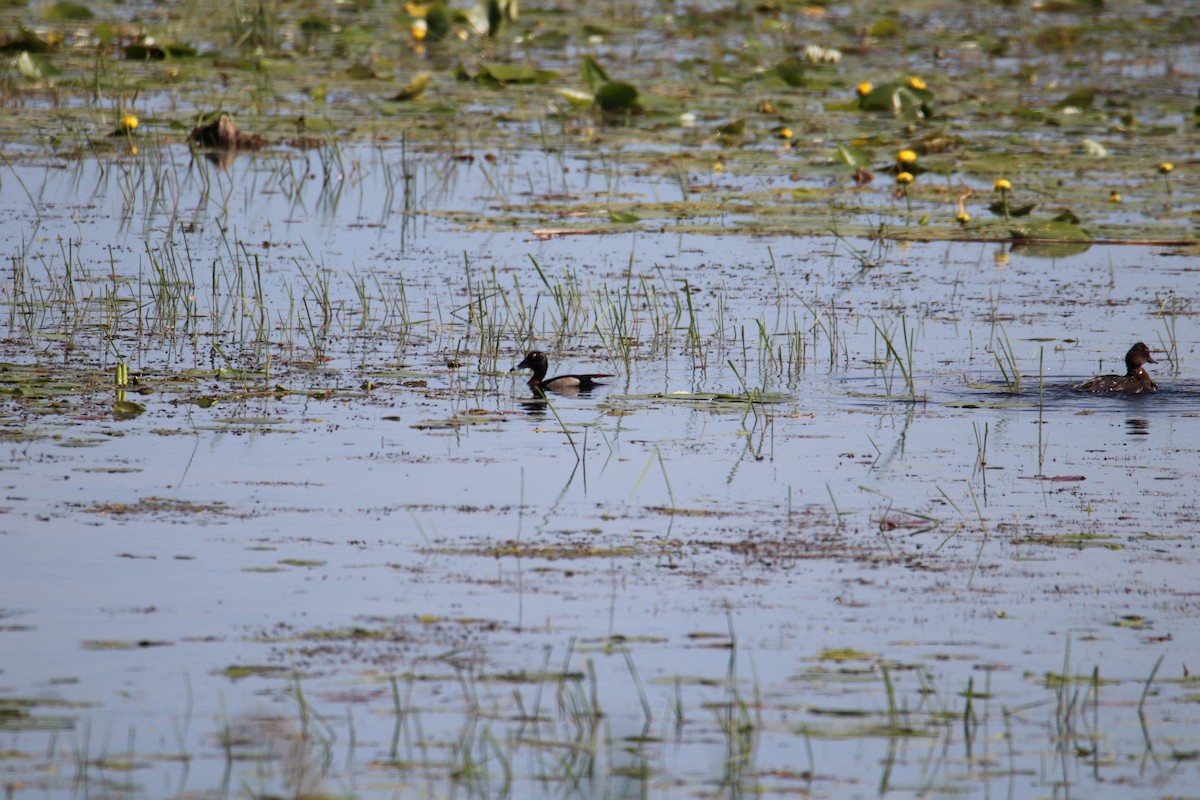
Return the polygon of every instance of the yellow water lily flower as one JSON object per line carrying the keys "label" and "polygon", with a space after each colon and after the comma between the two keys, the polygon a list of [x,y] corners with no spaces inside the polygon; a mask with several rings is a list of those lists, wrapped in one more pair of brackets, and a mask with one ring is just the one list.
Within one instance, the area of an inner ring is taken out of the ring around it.
{"label": "yellow water lily flower", "polygon": [[913,76],[909,78],[908,83],[909,87],[915,90],[922,91],[926,89],[928,84],[919,77]]}
{"label": "yellow water lily flower", "polygon": [[862,81],[856,87],[856,92],[861,98],[871,93],[874,87],[870,82]]}
{"label": "yellow water lily flower", "polygon": [[140,123],[137,117],[132,114],[128,114],[120,119],[119,124],[120,129],[128,132],[137,129]]}
{"label": "yellow water lily flower", "polygon": [[428,32],[428,24],[425,19],[416,19],[410,26],[410,35],[412,39],[419,42],[424,40],[427,36]]}
{"label": "yellow water lily flower", "polygon": [[897,153],[896,159],[899,165],[908,165],[915,164],[918,157],[916,152],[911,149],[903,149]]}
{"label": "yellow water lily flower", "polygon": [[1108,198],[1109,202],[1117,203],[1121,203],[1123,199],[1121,194],[1117,190],[1112,190]]}
{"label": "yellow water lily flower", "polygon": [[1005,178],[1001,178],[996,180],[993,187],[995,191],[1002,192],[1006,192],[1012,190],[1013,187],[1011,182]]}
{"label": "yellow water lily flower", "polygon": [[1159,173],[1163,175],[1167,193],[1169,195],[1173,193],[1171,175],[1174,170],[1174,164],[1171,162],[1161,162],[1157,168]]}
{"label": "yellow water lily flower", "polygon": [[906,171],[899,172],[896,177],[896,183],[902,186],[906,186],[913,183],[915,179],[913,175]]}
{"label": "yellow water lily flower", "polygon": [[778,131],[778,136],[783,139],[789,140],[794,137],[794,132],[789,128],[785,127]]}
{"label": "yellow water lily flower", "polygon": [[956,220],[960,225],[964,225],[968,223],[971,218],[970,214],[964,211],[959,211],[956,216]]}

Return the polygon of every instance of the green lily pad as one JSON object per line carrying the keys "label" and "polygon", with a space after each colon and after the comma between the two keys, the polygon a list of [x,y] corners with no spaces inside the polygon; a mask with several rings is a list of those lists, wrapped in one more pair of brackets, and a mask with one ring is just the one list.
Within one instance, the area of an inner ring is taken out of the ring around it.
{"label": "green lily pad", "polygon": [[869,168],[871,164],[871,158],[868,153],[855,147],[847,145],[838,145],[836,153],[836,158],[849,166],[857,168]]}
{"label": "green lily pad", "polygon": [[930,104],[933,100],[933,94],[927,89],[914,88],[908,82],[893,82],[873,88],[869,93],[859,98],[859,108],[868,111],[887,111],[902,119],[918,119],[930,116]]}
{"label": "green lily pad", "polygon": [[521,65],[514,65],[495,62],[483,62],[473,79],[477,82],[499,84],[535,84],[548,83],[560,77],[557,72],[550,70],[543,70]]}
{"label": "green lily pad", "polygon": [[51,22],[80,22],[94,19],[94,13],[85,5],[67,0],[61,0],[45,10],[45,18]]}
{"label": "green lily pad", "polygon": [[723,124],[717,127],[716,132],[719,136],[726,137],[740,137],[744,133],[746,125],[746,121],[743,117]]}
{"label": "green lily pad", "polygon": [[1092,240],[1092,235],[1085,229],[1076,224],[1056,219],[1041,221],[1033,221],[1010,228],[1010,234],[1014,240],[1020,241],[1031,240],[1064,240],[1074,242],[1087,242]]}
{"label": "green lily pad", "polygon": [[639,107],[637,102],[638,94],[637,88],[625,82],[607,82],[596,91],[594,98],[596,105],[604,112],[630,111],[635,110]]}
{"label": "green lily pad", "polygon": [[611,80],[601,65],[591,56],[585,55],[581,61],[581,76],[585,84],[590,87],[596,84],[602,84],[607,83]]}
{"label": "green lily pad", "polygon": [[442,41],[450,34],[452,26],[452,18],[450,10],[445,2],[437,2],[430,7],[425,16],[427,40],[434,43]]}
{"label": "green lily pad", "polygon": [[27,80],[32,82],[52,84],[62,73],[48,60],[39,56],[23,50],[18,57],[16,63],[18,72]]}
{"label": "green lily pad", "polygon": [[1053,106],[1054,110],[1080,112],[1090,109],[1093,104],[1095,97],[1095,90],[1088,88],[1084,88],[1073,91]]}
{"label": "green lily pad", "polygon": [[87,650],[128,650],[143,649],[152,647],[173,646],[174,642],[159,640],[85,640],[81,646]]}
{"label": "green lily pad", "polygon": [[1007,205],[1000,201],[995,201],[988,206],[989,211],[998,216],[1017,217],[1022,217],[1027,216],[1036,208],[1037,204],[1033,203],[1019,206]]}
{"label": "green lily pad", "polygon": [[595,103],[595,95],[591,93],[576,89],[570,88],[559,88],[554,90],[556,94],[568,101],[569,103],[577,108],[591,108]]}
{"label": "green lily pad", "polygon": [[401,102],[415,99],[423,94],[428,86],[432,77],[432,73],[426,72],[422,72],[413,77],[398,93],[388,99],[394,102]]}
{"label": "green lily pad", "polygon": [[807,85],[807,81],[804,63],[797,59],[788,59],[761,73],[759,77],[764,80],[774,80],[786,86],[794,88],[800,88]]}
{"label": "green lily pad", "polygon": [[876,658],[877,654],[861,651],[851,648],[826,648],[817,655],[816,659],[822,661],[846,662],[847,661],[870,661]]}
{"label": "green lily pad", "polygon": [[261,677],[276,679],[287,677],[290,673],[289,669],[278,665],[267,665],[246,664],[242,665],[231,665],[216,673],[235,681],[248,677]]}
{"label": "green lily pad", "polygon": [[145,407],[132,401],[126,400],[115,400],[113,406],[113,414],[115,419],[120,420],[124,420],[133,419],[146,411]]}

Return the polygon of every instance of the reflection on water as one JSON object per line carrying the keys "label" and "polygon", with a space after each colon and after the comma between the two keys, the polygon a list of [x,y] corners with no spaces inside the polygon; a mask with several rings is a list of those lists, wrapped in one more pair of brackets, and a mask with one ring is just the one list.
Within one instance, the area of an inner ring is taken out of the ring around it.
{"label": "reflection on water", "polygon": [[1127,434],[1137,436],[1144,436],[1150,434],[1150,422],[1148,418],[1130,418],[1126,420]]}

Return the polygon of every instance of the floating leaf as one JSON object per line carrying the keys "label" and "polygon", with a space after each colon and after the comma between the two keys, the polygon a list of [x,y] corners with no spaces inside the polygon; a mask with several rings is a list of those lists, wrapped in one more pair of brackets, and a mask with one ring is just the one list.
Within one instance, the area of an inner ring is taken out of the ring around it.
{"label": "floating leaf", "polygon": [[894,19],[889,19],[885,18],[872,23],[867,30],[868,35],[877,38],[886,38],[895,36],[900,33],[900,23]]}
{"label": "floating leaf", "polygon": [[388,100],[398,102],[408,101],[416,98],[423,94],[430,82],[432,74],[428,72],[422,72],[415,76],[395,95]]}
{"label": "floating leaf", "polygon": [[1055,259],[1080,254],[1088,250],[1093,237],[1091,233],[1070,220],[1076,219],[1070,211],[1065,211],[1054,219],[1032,221],[1010,228],[1010,234],[1014,239],[1013,249],[1019,248],[1022,255]]}
{"label": "floating leaf", "polygon": [[7,53],[16,53],[27,52],[35,54],[44,54],[49,52],[53,49],[50,43],[31,31],[21,27],[17,36],[0,46],[0,52]]}
{"label": "floating leaf", "polygon": [[998,216],[1017,217],[1028,216],[1037,204],[1033,203],[1021,206],[1015,206],[1009,205],[1006,214],[1005,209],[1005,203],[999,201],[995,201],[988,206],[989,210]]}
{"label": "floating leaf", "polygon": [[276,665],[239,664],[229,666],[214,673],[235,681],[248,677],[262,677],[272,679],[279,679],[285,677],[289,674],[287,667]]}
{"label": "floating leaf", "polygon": [[85,5],[67,0],[61,0],[45,10],[45,18],[51,22],[79,22],[94,19],[94,13]]}
{"label": "floating leaf", "polygon": [[597,106],[605,112],[632,111],[640,108],[637,102],[638,92],[636,87],[624,82],[608,82],[595,92],[594,100]]}
{"label": "floating leaf", "polygon": [[868,168],[871,163],[871,158],[867,153],[855,147],[847,145],[839,145],[837,149],[837,158],[847,165],[854,167]]}
{"label": "floating leaf", "polygon": [[129,400],[115,400],[113,407],[113,414],[115,419],[120,420],[125,420],[132,419],[142,414],[146,410],[144,406]]}
{"label": "floating leaf", "polygon": [[1051,240],[1090,241],[1093,237],[1087,230],[1075,224],[1056,220],[1033,221],[1010,228],[1010,234],[1014,240]]}
{"label": "floating leaf", "polygon": [[807,85],[805,63],[797,59],[787,59],[761,74],[761,79],[775,79],[787,86],[795,88],[800,88]]}
{"label": "floating leaf", "polygon": [[608,83],[610,80],[606,72],[600,64],[590,56],[586,55],[582,57],[581,68],[581,74],[583,82],[590,87],[596,84],[601,84]]}
{"label": "floating leaf", "polygon": [[845,662],[848,661],[871,661],[877,658],[877,654],[858,650],[851,648],[826,648],[816,656],[816,660],[823,661]]}
{"label": "floating leaf", "polygon": [[463,15],[468,23],[477,34],[495,37],[507,22],[516,21],[518,14],[518,0],[481,0],[472,9]]}
{"label": "floating leaf", "polygon": [[859,98],[859,108],[869,111],[889,111],[900,118],[915,119],[932,115],[929,106],[933,99],[932,93],[927,89],[915,89],[907,83],[895,82],[876,87],[866,95]]}
{"label": "floating leaf", "polygon": [[427,10],[425,16],[426,26],[426,39],[432,42],[438,42],[445,39],[451,33],[452,21],[452,16],[445,2],[437,2]]}
{"label": "floating leaf", "polygon": [[133,650],[154,647],[173,646],[174,642],[162,640],[84,640],[81,644],[82,648],[88,650]]}
{"label": "floating leaf", "polygon": [[639,222],[640,218],[636,215],[628,212],[609,211],[609,217],[612,222],[622,224],[626,224]]}
{"label": "floating leaf", "polygon": [[132,44],[123,47],[123,54],[127,60],[136,61],[141,61],[162,60],[166,58],[166,51],[157,46],[150,46],[142,44]]}
{"label": "floating leaf", "polygon": [[359,63],[353,65],[346,70],[344,74],[349,78],[353,80],[372,80],[377,78],[378,76],[374,69],[368,65]]}
{"label": "floating leaf", "polygon": [[52,84],[60,73],[47,59],[24,51],[17,57],[17,67],[22,76],[31,82]]}
{"label": "floating leaf", "polygon": [[305,37],[312,38],[328,33],[332,31],[332,25],[328,17],[321,15],[307,15],[299,20],[298,25],[300,31]]}
{"label": "floating leaf", "polygon": [[1093,104],[1095,97],[1095,90],[1088,88],[1084,88],[1073,91],[1060,101],[1052,106],[1055,110],[1078,113],[1090,109]]}
{"label": "floating leaf", "polygon": [[721,136],[740,136],[744,133],[746,122],[745,118],[740,118],[723,124],[717,127],[716,133]]}
{"label": "floating leaf", "polygon": [[555,93],[567,100],[574,106],[578,108],[584,108],[591,107],[595,102],[595,98],[593,94],[580,90],[568,88],[555,89]]}
{"label": "floating leaf", "polygon": [[480,65],[480,71],[475,75],[474,80],[478,82],[489,82],[499,84],[521,84],[546,83],[558,79],[558,73],[550,70],[541,70],[526,66],[505,64],[494,62],[485,62]]}

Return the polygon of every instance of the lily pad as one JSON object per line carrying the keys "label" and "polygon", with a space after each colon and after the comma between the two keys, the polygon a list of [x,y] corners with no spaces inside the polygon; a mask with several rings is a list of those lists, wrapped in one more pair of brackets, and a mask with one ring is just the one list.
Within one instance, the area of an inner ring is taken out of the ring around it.
{"label": "lily pad", "polygon": [[51,84],[61,75],[60,71],[51,64],[49,60],[33,54],[27,51],[22,51],[18,57],[16,63],[18,72],[27,80],[33,82]]}
{"label": "lily pad", "polygon": [[773,79],[786,86],[794,88],[800,88],[807,85],[807,81],[804,63],[797,59],[788,59],[765,71],[760,75],[760,79]]}
{"label": "lily pad", "polygon": [[1010,234],[1014,240],[1020,241],[1039,240],[1064,240],[1074,242],[1090,242],[1093,237],[1087,230],[1075,224],[1057,219],[1042,221],[1033,221],[1010,228]]}
{"label": "lily pad", "polygon": [[1090,109],[1093,104],[1095,97],[1095,90],[1088,88],[1082,88],[1072,92],[1053,106],[1055,110],[1071,112],[1076,112],[1076,113]]}
{"label": "lily pad", "polygon": [[609,82],[598,88],[594,98],[596,104],[602,111],[609,112],[632,111],[638,108],[638,91],[636,87],[624,82]]}
{"label": "lily pad", "polygon": [[423,94],[428,86],[432,77],[432,73],[426,72],[422,72],[413,77],[397,94],[388,99],[394,102],[401,102],[415,99]]}
{"label": "lily pad", "polygon": [[495,62],[483,62],[472,80],[482,83],[505,84],[542,84],[552,82],[559,77],[558,72],[519,65],[514,65]]}
{"label": "lily pad", "polygon": [[871,167],[871,156],[866,152],[853,146],[847,145],[838,145],[836,153],[836,158],[849,166],[867,168]]}
{"label": "lily pad", "polygon": [[95,15],[88,6],[68,0],[61,0],[45,10],[45,18],[51,22],[81,22],[93,19]]}
{"label": "lily pad", "polygon": [[115,400],[113,406],[113,414],[115,419],[120,420],[124,420],[133,419],[146,411],[145,407],[132,401],[126,400]]}
{"label": "lily pad", "polygon": [[565,99],[574,106],[581,109],[592,107],[595,103],[595,94],[572,88],[560,88],[554,90],[556,94]]}
{"label": "lily pad", "polygon": [[589,87],[598,84],[603,84],[611,81],[607,73],[599,63],[592,56],[584,55],[581,61],[581,76],[583,80]]}
{"label": "lily pad", "polygon": [[927,89],[915,88],[906,82],[895,82],[876,87],[859,99],[859,108],[868,111],[886,111],[905,119],[917,119],[931,116],[930,105],[933,100],[933,94]]}

